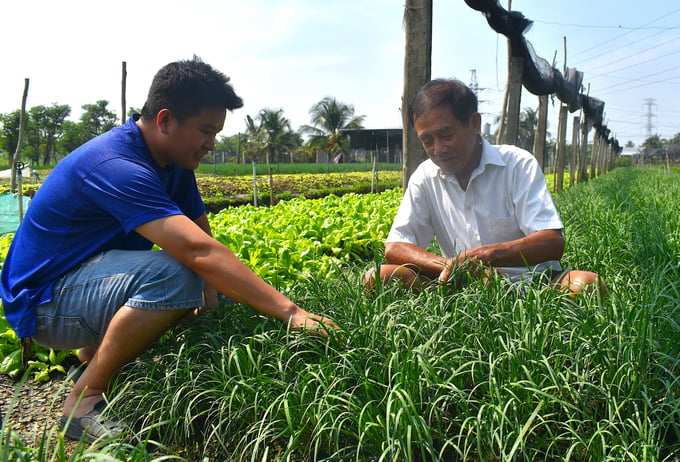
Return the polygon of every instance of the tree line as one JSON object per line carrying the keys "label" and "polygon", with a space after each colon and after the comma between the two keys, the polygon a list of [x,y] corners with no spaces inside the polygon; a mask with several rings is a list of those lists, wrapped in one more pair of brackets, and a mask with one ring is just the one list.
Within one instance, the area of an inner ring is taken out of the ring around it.
{"label": "tree line", "polygon": [[[349,153],[349,139],[344,130],[363,128],[364,116],[357,116],[353,105],[341,102],[332,97],[325,97],[309,109],[310,123],[294,130],[282,109],[263,108],[253,117],[246,115],[246,130],[241,134],[219,138],[215,150],[217,160],[222,159],[244,163],[315,162],[317,153],[322,152],[332,156]],[[25,115],[25,129],[22,150],[22,159],[34,165],[52,165],[83,143],[111,129],[119,123],[117,115],[108,108],[108,101],[100,100],[95,103],[82,105],[82,114],[77,122],[66,119],[71,115],[71,107],[67,105],[34,106]],[[680,132],[669,139],[663,139],[658,134],[647,138],[639,148],[639,163],[680,162]],[[0,163],[10,166],[19,138],[19,110],[6,114],[0,114]],[[538,119],[536,109],[526,107],[520,114],[518,126],[517,145],[532,153]],[[550,165],[555,152],[555,142],[548,132],[544,155],[544,165]],[[498,131],[498,127],[495,133],[484,134],[494,144]],[[141,111],[136,108],[130,108],[128,116]],[[499,117],[494,120],[494,125],[499,126]],[[626,147],[634,147],[629,141]]]}
{"label": "tree line", "polygon": [[647,138],[641,146],[639,150],[639,154],[635,156],[637,162],[641,164],[652,163],[658,164],[667,162],[680,163],[680,132],[669,139],[662,138],[658,135],[653,135]]}
{"label": "tree line", "polygon": [[[303,125],[295,131],[281,109],[262,108],[254,117],[246,115],[246,130],[242,133],[228,137],[221,137],[216,144],[215,154],[239,162],[302,162],[315,161],[316,153],[323,152],[333,156],[349,153],[349,139],[344,130],[363,128],[364,116],[357,116],[353,105],[338,101],[333,97],[327,97],[310,107],[310,125]],[[82,106],[82,114],[77,122],[66,119],[71,115],[71,107],[67,105],[36,106],[29,109],[25,114],[23,143],[21,149],[21,159],[33,165],[53,165],[70,152],[87,141],[109,130],[119,124],[118,116],[108,108],[109,101],[101,100],[95,103]],[[0,115],[0,163],[11,166],[19,138],[20,110]],[[138,108],[130,108],[128,115],[141,112]]]}
{"label": "tree line", "polygon": [[[93,104],[82,105],[83,112],[78,122],[67,120],[71,113],[71,107],[67,105],[54,104],[50,106],[39,105],[31,108],[26,112],[24,122],[24,132],[22,150],[22,160],[35,164],[48,165],[54,163],[66,154],[90,139],[114,127],[119,122],[116,114],[108,109],[108,102],[102,99]],[[20,110],[0,115],[0,155],[10,164],[19,139],[19,132]]]}

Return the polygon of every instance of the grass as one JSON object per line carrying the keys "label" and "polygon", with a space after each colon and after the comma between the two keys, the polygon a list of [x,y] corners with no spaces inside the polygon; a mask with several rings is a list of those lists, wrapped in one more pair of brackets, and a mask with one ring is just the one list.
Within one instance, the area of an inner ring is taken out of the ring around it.
{"label": "grass", "polygon": [[680,351],[680,198],[678,172],[625,168],[565,191],[555,199],[566,225],[567,245],[563,262],[568,267],[596,270],[607,281],[608,295],[589,294],[572,299],[547,287],[514,287],[501,280],[475,282],[457,292],[443,286],[414,296],[394,286],[379,287],[370,295],[359,287],[363,272],[381,260],[345,266],[328,278],[321,274],[291,287],[288,295],[303,307],[334,317],[343,330],[327,339],[289,332],[283,325],[239,305],[229,305],[186,328],[177,328],[126,370],[114,387],[117,408],[130,424],[144,430],[142,441],[157,441],[137,452],[134,461],[166,455],[194,460],[303,461],[600,460],[645,461],[674,460],[680,453],[680,408],[678,394]]}
{"label": "grass", "polygon": [[608,282],[609,296],[588,295],[575,300],[547,288],[533,287],[521,292],[501,281],[473,284],[456,294],[440,289],[415,296],[391,287],[381,288],[370,298],[359,289],[359,279],[367,266],[349,268],[331,280],[312,280],[294,287],[289,296],[311,310],[329,314],[341,323],[344,333],[327,340],[289,333],[282,326],[240,307],[201,320],[195,329],[178,332],[126,372],[125,381],[135,385],[124,393],[126,413],[142,427],[161,421],[159,433],[180,446],[197,448],[197,456],[258,460],[660,460],[677,450],[678,414],[678,310],[680,306],[678,178],[650,170],[627,169],[567,191],[557,201],[567,224],[566,265],[598,271]]}

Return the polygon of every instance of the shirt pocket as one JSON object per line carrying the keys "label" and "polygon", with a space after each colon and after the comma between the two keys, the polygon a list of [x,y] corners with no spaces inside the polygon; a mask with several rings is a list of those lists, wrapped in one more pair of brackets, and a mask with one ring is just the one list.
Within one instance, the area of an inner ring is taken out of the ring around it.
{"label": "shirt pocket", "polygon": [[524,233],[520,229],[515,217],[487,217],[478,215],[477,217],[479,234],[482,245],[510,241],[524,237]]}

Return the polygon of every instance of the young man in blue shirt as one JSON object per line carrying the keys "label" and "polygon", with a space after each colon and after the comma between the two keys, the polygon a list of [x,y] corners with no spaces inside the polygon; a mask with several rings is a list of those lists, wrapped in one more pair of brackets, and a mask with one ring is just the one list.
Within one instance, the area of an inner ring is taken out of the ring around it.
{"label": "young man in blue shirt", "polygon": [[[79,359],[88,364],[64,402],[62,424],[68,437],[77,439],[84,435],[89,440],[121,432],[119,424],[101,418],[106,388],[122,366],[135,358],[180,318],[202,308],[213,309],[217,306],[217,292],[289,324],[292,329],[322,329],[335,327],[333,320],[305,311],[254,274],[232,251],[212,238],[206,210],[196,185],[194,172],[203,157],[214,148],[216,136],[223,128],[227,112],[242,107],[242,99],[235,94],[228,77],[196,58],[169,64],[157,72],[141,114],[133,116],[125,124],[91,140],[67,156],[55,167],[36,194],[14,238],[3,267],[0,288],[6,317],[20,338],[32,337],[39,344],[58,349],[79,348]],[[163,250],[151,250],[154,243]]]}

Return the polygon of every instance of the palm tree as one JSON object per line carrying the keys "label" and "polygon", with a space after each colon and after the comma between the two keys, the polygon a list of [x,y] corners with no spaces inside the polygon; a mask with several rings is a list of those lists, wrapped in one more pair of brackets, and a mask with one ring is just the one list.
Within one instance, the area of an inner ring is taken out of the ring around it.
{"label": "palm tree", "polygon": [[249,115],[247,118],[247,131],[249,140],[255,153],[265,153],[265,163],[281,161],[283,152],[290,152],[300,146],[302,142],[301,137],[292,131],[290,122],[287,118],[283,116],[283,109],[274,110],[265,108],[261,110],[254,121]]}
{"label": "palm tree", "polygon": [[[530,152],[533,150],[536,131],[538,123],[538,115],[537,110],[527,107],[521,112],[518,126],[517,141],[518,146]],[[547,138],[550,134],[545,134]]]}
{"label": "palm tree", "polygon": [[[532,153],[533,149],[535,136],[538,123],[538,114],[537,110],[526,106],[522,111],[519,116],[517,139],[515,144],[520,147]],[[496,116],[493,122],[497,125],[500,125],[500,116]],[[493,140],[497,140],[498,128],[497,129],[493,136]],[[551,134],[546,131],[546,138],[550,138]]]}
{"label": "palm tree", "polygon": [[333,97],[325,97],[311,108],[309,112],[311,117],[312,125],[305,125],[300,128],[301,132],[310,134],[309,144],[317,149],[336,154],[344,153],[348,151],[349,145],[349,139],[347,135],[343,134],[343,130],[354,129],[359,129],[363,128],[362,122],[366,116],[355,116],[354,106],[340,102]]}
{"label": "palm tree", "polygon": [[244,152],[248,154],[252,161],[256,161],[264,151],[263,147],[266,143],[264,130],[262,130],[260,125],[248,114],[246,117],[246,130],[244,136]]}

